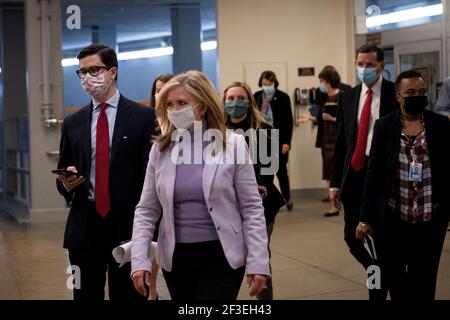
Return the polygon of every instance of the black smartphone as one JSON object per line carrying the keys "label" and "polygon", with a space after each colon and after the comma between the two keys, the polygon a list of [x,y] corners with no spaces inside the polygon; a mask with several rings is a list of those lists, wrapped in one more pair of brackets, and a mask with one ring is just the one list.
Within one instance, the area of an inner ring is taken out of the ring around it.
{"label": "black smartphone", "polygon": [[55,169],[57,170],[52,170],[51,172],[58,175],[62,174],[68,176],[76,175],[78,177],[82,175],[79,173],[75,173],[71,171],[69,171],[66,169]]}

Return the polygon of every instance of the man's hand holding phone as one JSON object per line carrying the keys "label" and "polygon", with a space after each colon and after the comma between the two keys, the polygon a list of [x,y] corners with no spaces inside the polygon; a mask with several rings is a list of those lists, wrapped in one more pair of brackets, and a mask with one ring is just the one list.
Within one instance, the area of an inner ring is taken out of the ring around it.
{"label": "man's hand holding phone", "polygon": [[73,166],[69,166],[66,170],[67,171],[59,173],[57,179],[61,181],[66,189],[70,192],[85,181],[85,179],[83,176],[79,175],[77,169]]}

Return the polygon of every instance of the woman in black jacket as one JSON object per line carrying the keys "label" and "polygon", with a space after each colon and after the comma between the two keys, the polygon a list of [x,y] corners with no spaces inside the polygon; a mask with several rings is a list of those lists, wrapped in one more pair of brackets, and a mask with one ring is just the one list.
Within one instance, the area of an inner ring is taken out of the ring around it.
{"label": "woman in black jacket", "polygon": [[[271,147],[273,144],[271,133],[272,126],[264,121],[259,111],[257,110],[255,101],[247,84],[240,82],[234,82],[225,89],[222,102],[223,102],[227,127],[234,130],[242,130],[240,133],[244,135],[248,144],[254,165],[255,174],[259,191],[262,197],[266,222],[269,244],[273,228],[275,217],[281,207],[285,205],[284,199],[276,187],[273,182],[275,171],[273,159],[276,163],[276,154],[272,156]],[[266,284],[268,288],[256,297],[261,300],[273,300],[273,293],[272,282],[269,278]],[[269,162],[262,160],[263,157],[267,159],[270,158]]]}
{"label": "woman in black jacket", "polygon": [[[332,66],[328,65],[323,68],[319,74],[320,86],[316,91],[315,105],[318,109],[317,116],[305,115],[298,116],[297,123],[304,123],[310,121],[317,126],[317,133],[315,146],[321,149],[322,159],[322,179],[327,182],[327,187],[329,187],[329,182],[331,178],[332,166],[334,149],[336,141],[336,135],[337,131],[336,120],[338,101],[342,92],[352,88],[348,85],[341,83],[340,76],[336,69]],[[335,207],[334,202],[329,202],[328,195],[327,198],[322,200],[330,203],[329,210],[324,214],[325,218],[339,215],[339,209]]]}
{"label": "woman in black jacket", "polygon": [[280,184],[281,191],[287,203],[287,210],[293,210],[293,204],[290,193],[290,188],[287,168],[288,158],[290,148],[293,129],[293,118],[290,99],[288,95],[282,91],[278,89],[279,82],[274,72],[270,71],[264,71],[261,75],[258,84],[262,89],[254,94],[255,101],[266,122],[272,125],[274,128],[279,130],[279,150],[280,158],[279,169],[277,174]]}

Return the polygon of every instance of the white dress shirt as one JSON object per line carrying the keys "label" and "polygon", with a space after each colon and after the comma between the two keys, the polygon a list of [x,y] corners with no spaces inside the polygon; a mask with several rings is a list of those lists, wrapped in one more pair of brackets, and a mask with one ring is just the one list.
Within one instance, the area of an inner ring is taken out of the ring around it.
{"label": "white dress shirt", "polygon": [[[92,101],[93,105],[91,127],[91,162],[90,179],[89,196],[89,200],[94,201],[95,199],[95,188],[96,166],[96,133],[97,121],[100,113],[99,102],[94,99]],[[110,147],[110,157],[111,155],[111,148],[114,130],[115,121],[117,112],[117,109],[120,97],[120,93],[117,89],[116,92],[111,98],[106,101],[107,106],[105,110],[107,116],[108,122],[109,135]]]}
{"label": "white dress shirt", "polygon": [[[379,119],[380,109],[381,88],[382,84],[382,76],[379,76],[378,80],[371,86],[372,94],[371,115],[370,120],[366,150],[366,156],[369,156],[372,141],[374,125],[376,120]],[[368,89],[367,85],[363,83],[359,101],[358,112],[358,127],[359,123],[365,100],[366,100]]]}

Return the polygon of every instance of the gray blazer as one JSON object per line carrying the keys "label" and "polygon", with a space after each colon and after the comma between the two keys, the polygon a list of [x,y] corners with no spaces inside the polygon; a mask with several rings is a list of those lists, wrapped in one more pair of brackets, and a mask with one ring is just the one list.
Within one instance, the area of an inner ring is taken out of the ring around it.
{"label": "gray blazer", "polygon": [[449,116],[450,114],[450,77],[443,82],[443,83],[439,93],[435,108],[435,112],[445,116]]}
{"label": "gray blazer", "polygon": [[[230,132],[227,136],[227,145],[226,150],[218,153],[216,163],[205,163],[203,177],[203,186],[204,196],[226,257],[231,267],[235,269],[246,265],[246,274],[260,274],[270,276],[268,244],[263,205],[258,190],[253,167],[247,160],[245,164],[223,162],[224,159],[236,159],[235,150],[240,150],[248,157],[248,150],[244,137]],[[163,212],[159,228],[158,243],[156,254],[156,259],[159,265],[166,271],[172,271],[172,260],[175,244],[173,196],[176,172],[176,164],[171,158],[173,144],[160,153],[159,146],[156,142],[150,153],[142,195],[135,211],[132,239],[133,243],[131,257],[132,273],[142,270],[151,271],[151,262],[148,256],[148,249],[153,237],[155,225],[161,214],[161,207]]]}

